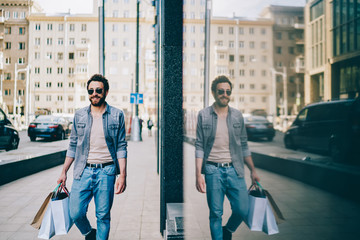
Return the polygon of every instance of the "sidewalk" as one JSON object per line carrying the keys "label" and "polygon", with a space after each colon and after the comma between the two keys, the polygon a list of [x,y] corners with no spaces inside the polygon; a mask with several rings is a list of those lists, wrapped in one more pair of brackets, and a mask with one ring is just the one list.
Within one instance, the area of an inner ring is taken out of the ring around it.
{"label": "sidewalk", "polygon": [[[234,240],[242,239],[251,240],[258,240],[262,239],[271,240],[340,240],[344,239],[351,240],[359,239],[358,227],[360,223],[360,204],[342,198],[298,181],[260,169],[256,169],[260,177],[262,186],[270,192],[281,210],[286,220],[285,222],[279,225],[279,234],[269,236],[261,232],[251,232],[243,222],[238,229],[233,235]],[[209,213],[205,194],[201,194],[195,189],[194,148],[191,144],[186,143],[184,144],[185,188],[185,205],[186,223],[185,227],[186,231],[186,239],[197,240],[211,240],[209,228]],[[223,224],[224,226],[231,213],[229,203],[226,199],[224,206]],[[249,172],[247,169],[246,174],[246,180],[248,187],[250,182]],[[358,189],[354,189],[354,194],[358,194]]]}
{"label": "sidewalk", "polygon": [[[280,234],[268,236],[261,232],[251,232],[243,223],[233,236],[234,240],[242,239],[253,240],[267,239],[288,240],[338,240],[342,239],[353,240],[358,239],[358,230],[360,211],[360,204],[345,199],[294,180],[266,171],[258,169],[263,187],[269,190],[285,216],[286,221],[279,226]],[[110,240],[162,240],[159,230],[160,212],[160,190],[159,177],[156,172],[156,153],[154,137],[148,138],[144,132],[144,142],[129,142],[127,190],[124,194],[115,196],[112,212],[112,216]],[[0,187],[0,240],[14,239],[21,240],[37,239],[37,231],[29,225],[45,197],[54,188],[62,166],[58,166],[4,185]],[[208,209],[205,194],[198,193],[195,187],[195,178],[194,147],[184,142],[184,179],[185,219],[186,239],[195,240],[210,240]],[[54,240],[68,239],[73,240],[84,239],[74,225],[67,236],[54,236]],[[92,224],[96,223],[94,212],[94,206],[92,201],[89,208],[89,217]],[[230,212],[229,202],[225,201],[224,222],[228,219]],[[72,179],[72,172],[69,172],[67,184],[70,190]],[[249,173],[247,170],[246,175],[247,184],[249,184]],[[354,189],[354,194],[358,194],[358,189]]]}
{"label": "sidewalk", "polygon": [[[111,214],[112,218],[111,225],[110,239],[117,240],[130,240],[134,239],[145,240],[158,240],[162,239],[160,232],[160,194],[159,179],[156,170],[155,137],[147,138],[147,132],[144,132],[144,142],[129,142],[128,153],[128,167],[127,188],[125,193],[115,196],[113,207]],[[57,179],[63,166],[58,166],[18,180],[2,186],[0,186],[0,240],[10,239],[25,240],[38,239],[37,236],[38,231],[29,225],[47,195],[50,192],[55,188]],[[52,237],[53,240],[67,239],[76,240],[84,239],[74,224],[68,235]],[[93,226],[96,226],[96,221],[93,200],[89,207],[88,216]],[[72,171],[69,171],[67,185],[70,190],[72,182]]]}

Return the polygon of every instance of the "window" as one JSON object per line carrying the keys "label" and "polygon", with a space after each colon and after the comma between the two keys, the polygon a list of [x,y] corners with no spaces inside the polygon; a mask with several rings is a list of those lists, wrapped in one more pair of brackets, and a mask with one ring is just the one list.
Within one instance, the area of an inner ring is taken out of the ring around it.
{"label": "window", "polygon": [[250,41],[249,46],[252,50],[253,49],[255,48],[255,42],[254,41]]}
{"label": "window", "polygon": [[5,96],[10,96],[11,94],[11,89],[5,89],[4,92]]}
{"label": "window", "polygon": [[87,31],[87,25],[86,24],[82,24],[81,27],[81,31],[83,32]]}
{"label": "window", "polygon": [[39,31],[41,28],[41,24],[35,24],[35,30]]}
{"label": "window", "polygon": [[5,58],[5,64],[11,64],[11,58],[9,57],[7,58]]}
{"label": "window", "polygon": [[57,60],[63,60],[63,53],[62,52],[58,52],[57,55]]}
{"label": "window", "polygon": [[5,33],[6,35],[10,35],[11,33],[11,27],[5,27]]}
{"label": "window", "polygon": [[74,82],[69,82],[68,85],[69,88],[74,88]]}
{"label": "window", "polygon": [[25,58],[24,57],[20,57],[19,59],[18,57],[18,64],[21,65],[25,64]]}
{"label": "window", "polygon": [[124,11],[123,14],[124,19],[125,18],[129,18],[129,11]]}
{"label": "window", "polygon": [[18,92],[18,96],[24,96],[25,94],[25,90],[23,89],[19,89]]}
{"label": "window", "polygon": [[118,24],[113,24],[112,27],[112,31],[114,32],[118,32]]}
{"label": "window", "polygon": [[255,32],[254,28],[249,28],[249,34],[254,35],[255,33]]}
{"label": "window", "polygon": [[86,38],[82,38],[81,40],[81,44],[86,44],[87,43],[87,39]]}
{"label": "window", "polygon": [[245,56],[244,55],[240,55],[239,58],[240,63],[241,62],[245,62]]}
{"label": "window", "polygon": [[19,27],[19,35],[25,35],[25,27]]}
{"label": "window", "polygon": [[80,96],[80,101],[85,101],[85,96]]}
{"label": "window", "polygon": [[266,35],[266,29],[264,28],[261,29],[261,34],[264,35]]}
{"label": "window", "polygon": [[20,19],[25,19],[26,15],[26,13],[24,12],[20,12]]}
{"label": "window", "polygon": [[255,70],[251,69],[250,72],[250,76],[255,76]]}
{"label": "window", "polygon": [[75,39],[74,38],[70,38],[69,41],[69,45],[74,45],[75,43]]}
{"label": "window", "polygon": [[5,42],[5,49],[11,49],[11,42]]}
{"label": "window", "polygon": [[52,84],[52,82],[46,82],[46,88],[51,88]]}
{"label": "window", "polygon": [[35,38],[35,45],[39,46],[41,41],[40,42],[40,38]]}
{"label": "window", "polygon": [[262,84],[261,87],[262,90],[266,90],[267,89],[267,85],[266,84]]}
{"label": "window", "polygon": [[239,41],[239,48],[244,48],[244,44],[245,46],[244,42],[245,41]]}
{"label": "window", "polygon": [[282,47],[277,46],[276,48],[276,52],[277,54],[281,54],[282,52]]}
{"label": "window", "polygon": [[266,70],[262,70],[262,72],[261,72],[263,77],[265,77],[267,75],[267,71]]}
{"label": "window", "polygon": [[232,35],[234,34],[234,28],[233,27],[229,27],[229,34]]}
{"label": "window", "polygon": [[63,31],[64,29],[64,24],[59,24],[58,27],[58,31]]}
{"label": "window", "polygon": [[234,62],[234,57],[235,59],[234,55],[229,55],[229,60],[230,62]]}
{"label": "window", "polygon": [[239,84],[239,89],[244,89],[245,88],[245,84]]}
{"label": "window", "polygon": [[35,95],[35,101],[39,101],[40,100],[40,96],[39,95]]}
{"label": "window", "polygon": [[239,27],[239,34],[242,35],[244,34],[244,28],[243,27]]}
{"label": "window", "polygon": [[295,52],[294,47],[289,47],[288,50],[289,54],[295,54]]}
{"label": "window", "polygon": [[18,12],[13,12],[13,17],[14,19],[18,19]]}
{"label": "window", "polygon": [[35,87],[36,88],[40,88],[40,82],[36,82],[34,83]]}
{"label": "window", "polygon": [[229,41],[229,48],[234,48],[234,41]]}
{"label": "window", "polygon": [[114,39],[112,39],[112,46],[117,46],[118,44],[118,39],[116,38]]}
{"label": "window", "polygon": [[46,95],[46,101],[51,101],[51,95]]}
{"label": "window", "polygon": [[74,68],[70,67],[68,70],[70,71],[68,71],[69,75],[73,75],[74,73]]}
{"label": "window", "polygon": [[266,49],[267,47],[267,46],[266,42],[261,42],[261,47],[262,49]]}
{"label": "window", "polygon": [[113,10],[112,17],[114,18],[118,18],[119,16],[119,11],[117,10]]}
{"label": "window", "polygon": [[87,51],[80,51],[79,53],[79,57],[82,58],[86,58],[87,56]]}
{"label": "window", "polygon": [[218,34],[223,34],[223,27],[218,27]]}
{"label": "window", "polygon": [[75,31],[75,24],[70,24],[69,27],[69,31]]}
{"label": "window", "polygon": [[[60,74],[64,73],[63,72],[63,68],[62,67],[58,67],[57,69],[57,73]],[[61,82],[61,86],[62,88],[62,84]],[[59,83],[58,84],[59,86]]]}
{"label": "window", "polygon": [[239,72],[240,77],[241,76],[245,76],[245,70],[244,69],[240,69]]}
{"label": "window", "polygon": [[52,45],[52,38],[47,38],[47,45]]}
{"label": "window", "polygon": [[46,57],[46,59],[52,59],[52,52],[47,52]]}
{"label": "window", "polygon": [[129,25],[128,24],[124,24],[123,27],[123,32],[129,32]]}
{"label": "window", "polygon": [[35,68],[34,71],[35,69],[35,74],[40,74],[40,67],[35,67]]}
{"label": "window", "polygon": [[63,45],[64,41],[63,38],[58,38],[58,42],[57,40],[58,45]]}
{"label": "window", "polygon": [[52,74],[52,68],[51,67],[47,67],[47,74]]}
{"label": "window", "polygon": [[68,101],[72,102],[73,100],[73,96],[71,95],[69,96],[68,97]]}
{"label": "window", "polygon": [[275,36],[276,34],[276,39],[279,40],[283,39],[282,38],[282,33],[280,32],[276,32]]}
{"label": "window", "polygon": [[5,73],[5,80],[11,80],[11,73]]}
{"label": "window", "polygon": [[75,53],[71,52],[69,54],[69,59],[72,60],[74,59],[74,54]]}
{"label": "window", "polygon": [[63,99],[62,95],[58,95],[57,97],[57,101],[62,101]]}

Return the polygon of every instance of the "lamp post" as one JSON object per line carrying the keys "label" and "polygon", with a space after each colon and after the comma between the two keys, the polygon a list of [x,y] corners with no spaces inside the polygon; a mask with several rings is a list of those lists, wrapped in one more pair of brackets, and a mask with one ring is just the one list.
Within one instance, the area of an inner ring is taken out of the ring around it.
{"label": "lamp post", "polygon": [[29,95],[29,85],[30,77],[29,79],[30,68],[30,64],[28,64],[26,68],[21,69],[17,69],[17,65],[19,64],[15,63],[15,68],[14,87],[14,106],[13,108],[14,122],[17,127],[19,127],[18,122],[18,113],[16,113],[17,107],[17,85],[18,73],[21,72],[26,72],[26,95],[25,110],[26,114],[25,119],[25,124],[28,125],[29,119],[29,100],[30,102]]}
{"label": "lamp post", "polygon": [[211,4],[212,6],[211,0],[205,0],[205,9],[206,7],[205,16],[205,49],[204,47],[205,51],[204,58],[205,56],[204,81],[204,107],[208,107],[209,105],[209,72],[210,52],[210,30],[211,10]]}
{"label": "lamp post", "polygon": [[287,70],[285,66],[283,68],[283,72],[276,72],[274,68],[270,68],[273,74],[273,84],[272,82],[273,88],[272,86],[273,101],[272,108],[274,112],[274,118],[275,120],[276,112],[276,75],[281,75],[283,79],[283,116],[284,120],[283,123],[283,127],[286,128],[287,123],[288,111],[287,92]]}

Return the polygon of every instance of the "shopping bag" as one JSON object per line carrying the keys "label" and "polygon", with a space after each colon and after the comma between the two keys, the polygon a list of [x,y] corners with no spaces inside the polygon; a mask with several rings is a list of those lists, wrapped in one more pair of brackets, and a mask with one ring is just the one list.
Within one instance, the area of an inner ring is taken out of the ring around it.
{"label": "shopping bag", "polygon": [[61,185],[58,192],[56,193],[50,203],[54,226],[56,235],[63,235],[68,233],[71,228],[73,224],[73,222],[70,216],[69,201],[69,193],[67,189],[67,188],[62,185]]}
{"label": "shopping bag", "polygon": [[250,230],[255,231],[262,231],[263,227],[264,220],[267,203],[266,195],[264,193],[257,185],[253,185],[248,189],[249,197],[248,195],[249,201],[249,205],[248,216],[245,222],[248,226]]}
{"label": "shopping bag", "polygon": [[54,193],[55,192],[50,192],[52,193],[49,193],[45,200],[36,214],[33,220],[30,225],[36,229],[40,229],[41,223],[43,219],[48,206],[51,199]]}
{"label": "shopping bag", "polygon": [[274,214],[273,213],[272,208],[270,205],[269,201],[267,201],[265,214],[262,231],[267,234],[270,235],[276,234],[280,232],[279,231]]}
{"label": "shopping bag", "polygon": [[52,210],[50,205],[48,205],[48,206],[45,213],[41,223],[41,226],[38,233],[38,238],[45,239],[49,239],[53,236],[55,235],[55,231],[52,214]]}
{"label": "shopping bag", "polygon": [[278,224],[282,223],[285,219],[279,208],[275,202],[275,201],[271,195],[267,190],[263,189],[264,192],[267,197],[276,220],[277,225]]}

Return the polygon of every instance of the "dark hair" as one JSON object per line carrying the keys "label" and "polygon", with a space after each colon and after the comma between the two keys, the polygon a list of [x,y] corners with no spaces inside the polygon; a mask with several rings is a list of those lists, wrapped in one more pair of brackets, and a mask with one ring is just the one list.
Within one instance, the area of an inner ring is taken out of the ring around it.
{"label": "dark hair", "polygon": [[88,80],[87,85],[87,90],[89,86],[89,84],[93,81],[95,81],[102,82],[104,86],[104,90],[107,91],[109,90],[109,85],[108,81],[105,77],[100,74],[95,74]]}
{"label": "dark hair", "polygon": [[228,83],[230,86],[232,91],[232,87],[233,87],[231,82],[228,77],[224,76],[225,75],[221,75],[217,77],[213,80],[211,87],[211,91],[213,92],[216,92],[216,88],[219,83]]}

